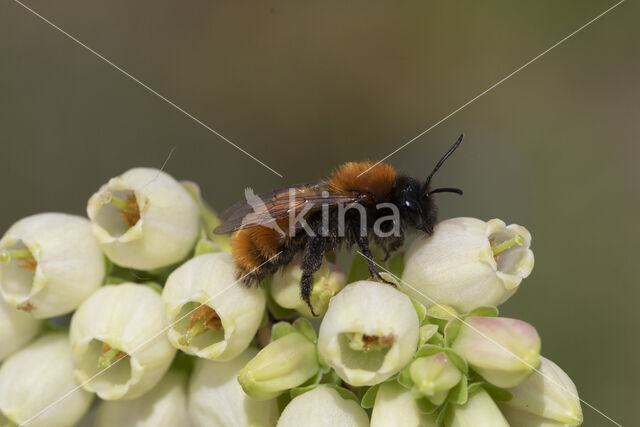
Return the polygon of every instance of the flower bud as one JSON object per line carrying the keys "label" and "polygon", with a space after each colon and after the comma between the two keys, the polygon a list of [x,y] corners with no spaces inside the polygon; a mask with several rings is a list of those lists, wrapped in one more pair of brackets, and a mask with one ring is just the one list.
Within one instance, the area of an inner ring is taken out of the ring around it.
{"label": "flower bud", "polygon": [[398,426],[423,427],[437,427],[435,416],[422,413],[411,393],[395,381],[391,381],[381,385],[377,393],[372,413],[370,427],[377,427]]}
{"label": "flower bud", "polygon": [[79,216],[55,213],[44,213],[27,217],[17,222],[8,230],[0,241],[0,294],[12,306],[30,313],[37,318],[45,318],[52,317],[72,311],[102,284],[105,276],[105,259],[92,235],[89,221]]}
{"label": "flower bud", "polygon": [[120,266],[143,270],[155,269],[175,263],[185,258],[192,249],[197,239],[199,228],[199,207],[191,196],[174,178],[160,170],[145,168],[134,168],[117,177],[113,178],[92,195],[88,203],[87,212],[92,224],[93,233],[102,249],[112,261]]}
{"label": "flower bud", "polygon": [[526,381],[513,388],[509,389],[512,395],[511,399],[499,405],[507,420],[513,425],[528,427],[547,425],[557,425],[576,426],[582,424],[583,418],[579,398],[575,385],[566,373],[553,362],[541,356],[541,364],[538,372],[534,372]]}
{"label": "flower bud", "polygon": [[[300,258],[297,258],[283,269],[272,277],[269,288],[273,299],[282,307],[295,310],[308,317],[313,317],[308,306],[302,299],[300,293],[300,282],[302,274],[301,263]],[[325,260],[318,271],[314,273],[310,299],[312,305],[317,315],[322,316],[326,311],[330,299],[346,285],[346,275],[336,266],[330,263]]]}
{"label": "flower bud", "polygon": [[370,281],[359,281],[348,285],[329,302],[329,307],[320,327],[318,343],[318,349],[321,355],[343,380],[354,386],[373,385],[384,381],[402,369],[411,359],[416,349],[419,335],[419,324],[417,315],[410,298],[389,285]]}
{"label": "flower bud", "polygon": [[299,332],[293,332],[275,340],[262,349],[254,358],[249,361],[239,373],[238,380],[244,391],[253,399],[264,400],[276,397],[286,390],[299,386],[316,374],[320,369],[316,349],[316,345]]}
{"label": "flower bud", "polygon": [[[497,406],[487,392],[480,388],[474,393],[470,395],[467,401],[464,405],[453,405],[449,407],[450,411],[444,416],[444,427],[477,427],[481,426],[494,427],[509,427],[509,425]],[[519,426],[519,424],[514,424],[514,426]]]}
{"label": "flower bud", "polygon": [[87,411],[94,396],[77,387],[73,379],[73,367],[68,337],[66,333],[51,333],[41,337],[32,343],[10,356],[0,367],[0,421],[3,416],[11,421],[6,425],[27,424],[31,427],[71,426],[80,420]]}
{"label": "flower bud", "polygon": [[412,391],[416,397],[427,397],[434,405],[439,405],[443,403],[449,390],[459,383],[462,378],[462,374],[449,359],[444,351],[430,356],[420,357],[413,361],[409,368],[409,374],[413,384]]}
{"label": "flower bud", "polygon": [[216,362],[203,359],[198,359],[191,377],[189,389],[189,415],[194,427],[259,426],[275,426],[278,416],[277,405],[275,399],[258,401],[250,398],[243,390],[237,380],[237,374],[248,361],[257,354],[257,350],[251,346],[245,352],[228,362]]}
{"label": "flower bud", "polygon": [[416,239],[407,252],[405,258],[405,267],[402,275],[404,290],[411,296],[429,307],[437,303],[450,305],[460,312],[468,312],[480,306],[495,306],[507,300],[517,289],[521,281],[531,273],[534,263],[533,253],[529,248],[531,241],[531,235],[524,227],[514,224],[507,226],[500,219],[493,219],[487,222],[472,218],[455,218],[441,222],[435,227],[433,235]]}
{"label": "flower bud", "polygon": [[166,335],[167,323],[162,308],[161,297],[151,287],[129,283],[102,287],[83,303],[73,315],[70,327],[70,337],[75,367],[74,378],[87,391],[95,392],[104,400],[137,398],[152,388],[159,382],[171,363],[176,351],[169,342]]}
{"label": "flower bud", "polygon": [[231,255],[225,252],[216,252],[198,256],[187,261],[170,275],[165,285],[162,295],[166,317],[171,325],[168,336],[172,345],[189,354],[193,354],[204,358],[224,361],[230,360],[245,350],[251,342],[262,321],[266,300],[264,292],[260,287],[248,287],[238,281],[235,275]]}
{"label": "flower bud", "polygon": [[9,355],[23,346],[33,339],[40,329],[41,322],[28,314],[13,308],[0,297],[0,362]]}
{"label": "flower bud", "polygon": [[523,321],[515,319],[492,317],[476,317],[472,316],[465,319],[452,345],[452,349],[465,359],[474,370],[490,383],[503,388],[513,387],[523,382],[538,366],[540,362],[540,338],[534,327]]}
{"label": "flower bud", "polygon": [[144,427],[171,427],[179,425],[185,427],[190,426],[187,408],[187,395],[186,391],[187,373],[175,371],[169,371],[155,387],[147,393],[137,399],[127,400],[102,401],[97,411],[95,427],[129,426]]}
{"label": "flower bud", "polygon": [[334,389],[325,385],[321,385],[296,397],[286,406],[277,423],[277,427],[319,427],[328,425],[358,427],[369,427],[368,416],[356,401],[344,398]]}

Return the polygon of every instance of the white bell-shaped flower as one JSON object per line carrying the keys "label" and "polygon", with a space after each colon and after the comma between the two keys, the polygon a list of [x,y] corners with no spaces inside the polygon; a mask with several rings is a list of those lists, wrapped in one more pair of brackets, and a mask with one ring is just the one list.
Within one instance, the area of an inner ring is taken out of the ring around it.
{"label": "white bell-shaped flower", "polygon": [[125,398],[134,399],[149,391],[159,382],[171,363],[176,351],[167,338],[168,325],[162,309],[161,296],[149,286],[130,283],[125,284],[104,286],[83,303],[73,315],[70,327],[70,335],[72,350],[76,368],[74,374],[76,380],[87,391],[95,392],[103,399],[108,400]]}
{"label": "white bell-shaped flower", "polygon": [[132,426],[141,427],[173,427],[178,426],[187,427],[191,425],[187,410],[187,373],[170,370],[152,390],[137,399],[104,401],[101,402],[96,414],[95,427]]}
{"label": "white bell-shaped flower", "polygon": [[389,285],[371,281],[359,281],[348,285],[330,301],[329,306],[320,326],[318,342],[318,351],[326,361],[344,381],[355,386],[372,385],[382,382],[396,373],[410,361],[416,350],[419,334],[419,323],[417,314],[409,297]]}
{"label": "white bell-shaped flower", "polygon": [[526,427],[544,426],[549,425],[577,426],[582,424],[583,419],[580,401],[575,385],[568,375],[551,360],[541,357],[541,364],[538,372],[534,372],[525,382],[508,390],[513,394],[511,399],[499,405],[504,415],[511,424]]}
{"label": "white bell-shaped flower", "polygon": [[248,287],[236,278],[231,255],[225,252],[216,252],[198,256],[187,261],[170,275],[165,285],[162,295],[165,314],[171,325],[168,336],[171,344],[187,353],[210,359],[221,360],[230,360],[245,350],[253,339],[259,327],[263,317],[266,301],[264,291],[259,287]]}
{"label": "white bell-shaped flower", "polygon": [[40,329],[41,322],[25,312],[13,308],[0,297],[0,362],[33,339]]}
{"label": "white bell-shaped flower", "polygon": [[106,269],[104,257],[92,235],[89,221],[79,216],[57,213],[43,213],[24,218],[15,223],[0,240],[0,294],[12,306],[30,313],[37,318],[45,318],[52,317],[72,311],[103,283]]}
{"label": "white bell-shaped flower", "polygon": [[275,399],[257,401],[247,396],[237,380],[237,375],[246,363],[257,354],[257,349],[251,347],[231,361],[227,362],[219,362],[202,359],[197,360],[190,382],[188,410],[194,427],[260,426],[270,427],[275,425],[278,417],[278,411]]}
{"label": "white bell-shaped flower", "polygon": [[437,425],[435,416],[431,414],[426,414],[421,411],[410,391],[405,388],[395,381],[391,381],[382,384],[377,392],[375,402],[372,413],[370,427],[383,427],[396,426],[419,427],[436,427]]}
{"label": "white bell-shaped flower", "polygon": [[[277,304],[284,308],[293,309],[308,317],[313,317],[308,305],[302,300],[300,290],[300,283],[302,275],[301,262],[300,258],[298,257],[280,271],[276,272],[271,279],[269,283],[269,287],[271,295]],[[318,316],[322,316],[326,311],[328,306],[329,300],[345,286],[346,282],[346,275],[335,265],[330,263],[325,260],[319,269],[314,273],[311,288],[310,300],[315,312]]]}
{"label": "white bell-shaped flower", "polygon": [[117,177],[113,178],[92,195],[88,203],[87,212],[92,224],[93,233],[102,249],[113,262],[121,266],[144,270],[156,269],[183,260],[193,248],[197,238],[199,229],[199,208],[192,196],[171,176],[160,170],[148,168],[134,168]]}
{"label": "white bell-shaped flower", "polygon": [[[510,427],[510,425],[488,393],[481,388],[469,396],[467,402],[463,405],[451,405],[447,414],[444,418],[444,426],[449,427]],[[519,426],[519,424],[514,424],[514,426]]]}
{"label": "white bell-shaped flower", "polygon": [[500,219],[493,219],[487,222],[472,218],[456,218],[442,221],[435,227],[433,235],[421,237],[415,240],[406,254],[401,287],[411,296],[429,307],[435,304],[448,304],[460,312],[467,312],[482,306],[496,306],[505,301],[514,294],[522,280],[531,273],[534,263],[533,252],[529,249],[531,242],[531,235],[524,227],[513,224],[508,226]]}
{"label": "white bell-shaped flower", "polygon": [[540,365],[540,354],[541,340],[535,328],[526,322],[516,319],[493,317],[478,317],[472,316],[465,319],[451,347],[457,353],[465,359],[474,370],[490,383],[503,388],[513,387],[523,382]]}
{"label": "white bell-shaped flower", "polygon": [[1,425],[27,425],[31,427],[71,427],[80,420],[87,411],[94,395],[78,388],[73,378],[73,365],[68,335],[64,333],[51,333],[43,336],[12,355],[0,366],[0,421],[4,418],[10,422]]}
{"label": "white bell-shaped flower", "polygon": [[356,401],[344,398],[333,388],[321,385],[296,397],[286,406],[277,423],[277,427],[297,427],[301,426],[310,427],[338,426],[347,427],[369,427],[369,420],[367,414]]}

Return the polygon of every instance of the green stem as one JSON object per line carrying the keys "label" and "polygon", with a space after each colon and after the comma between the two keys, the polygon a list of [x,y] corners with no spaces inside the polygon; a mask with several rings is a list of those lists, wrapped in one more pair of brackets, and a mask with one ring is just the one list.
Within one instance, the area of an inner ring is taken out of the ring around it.
{"label": "green stem", "polygon": [[113,360],[120,351],[119,349],[115,348],[111,348],[105,353],[100,356],[98,360],[98,364],[101,369],[105,369],[109,367],[113,361]]}
{"label": "green stem", "polygon": [[184,346],[189,346],[192,339],[198,335],[205,330],[205,318],[202,318],[192,326],[188,329],[184,336],[180,338],[179,343]]}
{"label": "green stem", "polygon": [[518,235],[513,238],[503,242],[493,247],[492,246],[492,250],[494,257],[500,255],[501,253],[514,246],[524,244],[524,237]]}
{"label": "green stem", "polygon": [[4,263],[8,263],[12,259],[28,259],[33,257],[32,253],[27,249],[14,249],[12,250],[4,250],[0,251],[0,262]]}

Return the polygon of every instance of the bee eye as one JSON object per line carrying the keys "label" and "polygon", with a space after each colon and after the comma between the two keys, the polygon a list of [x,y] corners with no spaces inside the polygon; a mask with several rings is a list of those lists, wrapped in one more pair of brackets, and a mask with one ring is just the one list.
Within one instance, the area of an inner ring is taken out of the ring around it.
{"label": "bee eye", "polygon": [[418,209],[418,208],[417,204],[411,201],[407,200],[404,203],[408,210],[413,211],[417,211]]}

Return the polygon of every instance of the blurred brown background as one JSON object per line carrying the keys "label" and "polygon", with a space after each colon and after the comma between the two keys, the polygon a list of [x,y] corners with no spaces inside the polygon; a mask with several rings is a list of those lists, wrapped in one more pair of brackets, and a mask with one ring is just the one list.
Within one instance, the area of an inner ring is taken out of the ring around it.
{"label": "blurred brown background", "polygon": [[[381,158],[614,4],[610,1],[463,1],[347,2],[227,1],[161,1],[29,0],[26,4],[218,131],[285,176],[280,179],[12,1],[0,2],[0,230],[4,230],[20,217],[41,211],[83,213],[89,195],[110,177],[137,165],[160,167],[172,147],[177,147],[165,169],[175,177],[199,182],[207,199],[220,209],[240,198],[246,186],[262,191],[322,177],[341,161]],[[640,135],[640,35],[638,3],[629,0],[388,160],[393,166],[415,176],[426,176],[435,161],[463,131],[467,135],[463,146],[435,178],[436,185],[461,186],[465,197],[441,196],[442,218],[457,216],[494,217],[525,225],[532,233],[536,264],[533,274],[501,311],[531,322],[543,336],[543,354],[557,362],[575,381],[582,398],[624,425],[637,422],[639,338],[640,256],[638,139]],[[583,405],[586,426],[612,425]]]}

